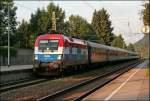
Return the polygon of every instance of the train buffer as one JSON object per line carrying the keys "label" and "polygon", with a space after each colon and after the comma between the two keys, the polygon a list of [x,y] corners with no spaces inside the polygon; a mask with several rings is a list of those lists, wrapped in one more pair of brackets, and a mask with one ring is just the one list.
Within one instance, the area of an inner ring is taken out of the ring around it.
{"label": "train buffer", "polygon": [[126,73],[122,75],[107,85],[102,88],[99,89],[82,100],[95,100],[93,101],[102,100],[132,100],[149,101],[149,75],[150,77],[149,68],[150,68],[148,64],[148,60],[144,61],[144,62],[137,66],[133,69],[132,69]]}

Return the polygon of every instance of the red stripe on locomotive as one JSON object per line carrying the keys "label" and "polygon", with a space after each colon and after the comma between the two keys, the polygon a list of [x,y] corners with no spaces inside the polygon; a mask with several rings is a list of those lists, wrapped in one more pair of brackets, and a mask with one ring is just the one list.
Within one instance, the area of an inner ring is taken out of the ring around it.
{"label": "red stripe on locomotive", "polygon": [[55,40],[59,40],[59,44],[58,45],[59,47],[63,47],[64,45],[64,43],[63,38],[61,34],[44,34],[46,35],[41,35],[36,39],[35,43],[35,47],[38,47],[39,45],[39,41],[42,40],[51,40],[49,39]]}
{"label": "red stripe on locomotive", "polygon": [[35,47],[38,47],[39,45],[39,41],[42,40],[48,40],[52,39],[55,40],[59,40],[59,42],[58,46],[61,47],[69,47],[82,48],[86,48],[87,47],[84,41],[82,40],[78,40],[83,42],[83,44],[75,43],[74,39],[72,38],[65,37],[65,39],[62,34],[44,34],[46,35],[41,35],[37,38],[35,43]]}

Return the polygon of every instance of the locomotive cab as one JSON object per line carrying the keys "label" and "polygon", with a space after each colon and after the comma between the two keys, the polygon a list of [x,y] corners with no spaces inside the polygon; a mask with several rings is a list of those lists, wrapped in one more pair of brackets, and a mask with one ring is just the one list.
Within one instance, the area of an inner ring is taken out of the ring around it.
{"label": "locomotive cab", "polygon": [[49,71],[53,71],[55,72],[60,69],[61,65],[62,54],[63,49],[62,45],[63,45],[62,35],[61,34],[55,35],[57,34],[47,34],[45,35],[39,36],[36,41],[35,43],[34,54],[34,63],[33,68],[34,68],[33,70],[37,72],[37,70],[39,74],[43,72],[45,75],[46,71],[48,73]]}

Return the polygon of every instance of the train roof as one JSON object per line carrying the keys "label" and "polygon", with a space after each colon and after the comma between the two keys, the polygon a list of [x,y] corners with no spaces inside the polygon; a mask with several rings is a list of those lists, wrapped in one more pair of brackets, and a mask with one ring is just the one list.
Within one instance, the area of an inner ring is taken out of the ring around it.
{"label": "train roof", "polygon": [[90,46],[93,47],[97,47],[101,48],[110,49],[112,50],[124,52],[132,54],[139,54],[137,52],[133,52],[123,49],[115,47],[105,45],[101,44],[88,41],[87,41]]}
{"label": "train roof", "polygon": [[66,35],[62,35],[64,40],[66,40],[71,43],[82,44],[83,45],[87,45],[87,42],[84,40],[74,38],[65,36]]}
{"label": "train roof", "polygon": [[88,45],[92,47],[96,47],[101,48],[109,49],[109,46],[108,46],[101,44],[88,41],[87,40]]}
{"label": "train roof", "polygon": [[[37,40],[44,39],[51,39],[51,38],[55,39],[56,38],[57,39],[66,40],[70,43],[78,44],[83,45],[84,45],[84,46],[88,44],[89,45],[92,47],[97,47],[102,48],[109,49],[117,51],[120,51],[132,54],[137,54],[139,53],[129,51],[127,50],[115,47],[105,45],[93,42],[87,41],[80,39],[69,37],[62,34],[63,33],[57,34],[50,34],[46,33],[48,34],[38,36]],[[38,41],[36,41],[35,44],[36,47],[38,45]]]}
{"label": "train roof", "polygon": [[82,46],[87,46],[87,42],[84,40],[74,38],[70,37],[68,37],[60,33],[61,34],[46,34],[38,36],[35,43],[35,47],[36,45],[37,47],[39,42],[37,41],[42,40],[54,39],[58,39],[62,41],[60,42],[64,41],[68,41],[66,42],[70,43]]}

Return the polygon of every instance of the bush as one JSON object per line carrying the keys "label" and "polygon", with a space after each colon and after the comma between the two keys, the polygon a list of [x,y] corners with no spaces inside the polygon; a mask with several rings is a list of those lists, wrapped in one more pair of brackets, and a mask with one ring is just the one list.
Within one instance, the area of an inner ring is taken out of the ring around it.
{"label": "bush", "polygon": [[[5,57],[9,56],[8,55],[8,47],[6,46],[0,46],[0,56]],[[17,54],[17,49],[13,47],[10,47],[10,56],[13,57],[11,56],[16,56]]]}

